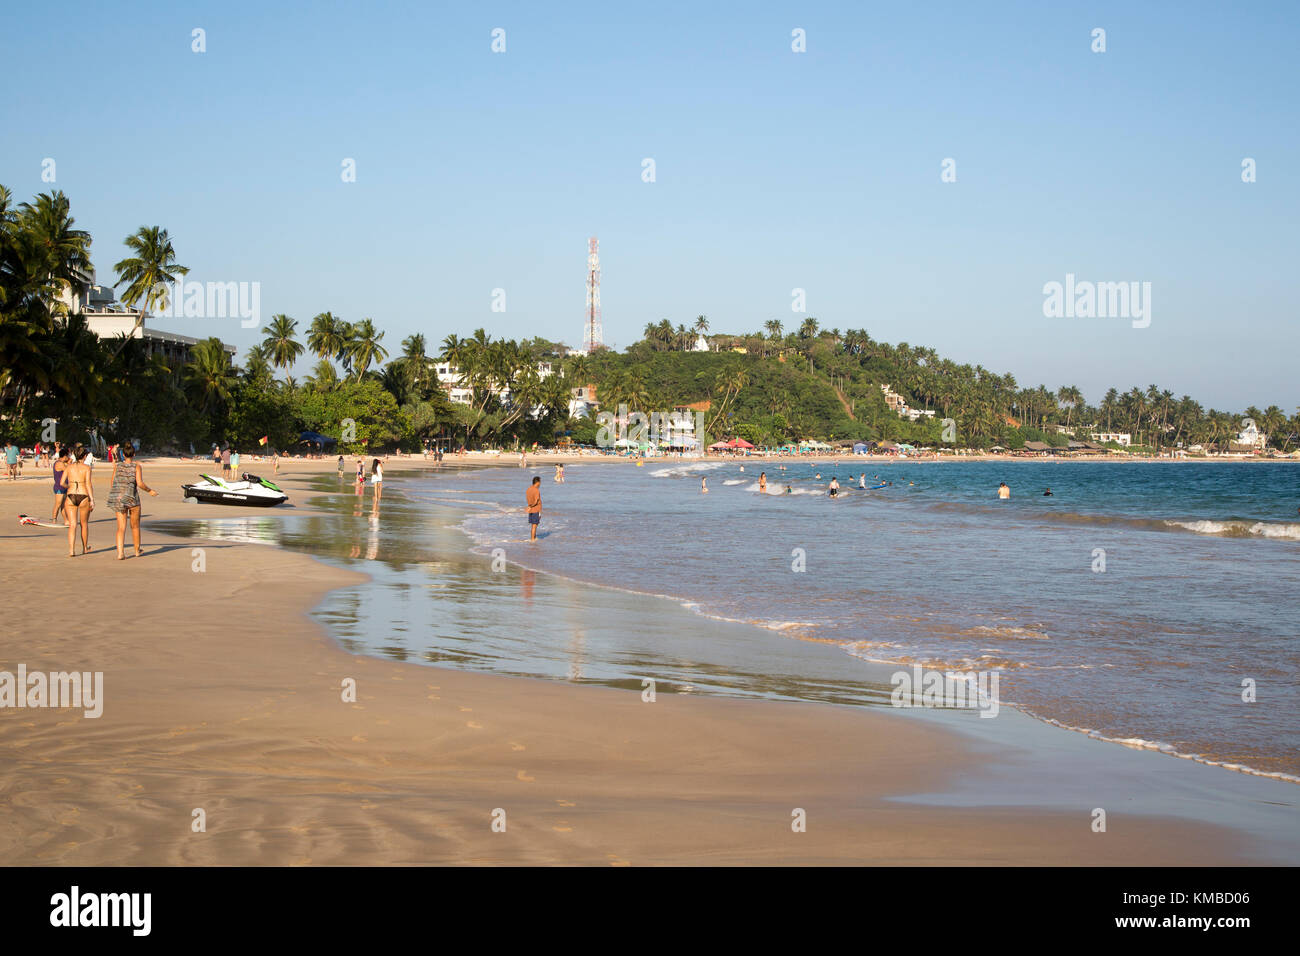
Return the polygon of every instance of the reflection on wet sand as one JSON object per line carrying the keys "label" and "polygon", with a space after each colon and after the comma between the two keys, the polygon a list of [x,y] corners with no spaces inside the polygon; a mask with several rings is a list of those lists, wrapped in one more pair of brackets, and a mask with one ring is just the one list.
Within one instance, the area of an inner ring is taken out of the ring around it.
{"label": "reflection on wet sand", "polygon": [[159,531],[211,540],[256,541],[304,551],[325,561],[350,566],[364,561],[369,583],[332,592],[314,613],[349,652],[501,673],[641,689],[643,678],[654,678],[660,693],[695,692],[860,704],[888,702],[888,685],[862,678],[845,679],[841,654],[827,648],[790,641],[741,625],[708,621],[671,602],[591,586],[511,565],[494,574],[490,557],[469,553],[469,540],[454,527],[464,517],[464,508],[412,499],[393,489],[381,508],[377,500],[366,514],[361,503],[364,493],[337,493],[334,480],[325,478],[311,503],[318,513],[160,523]]}

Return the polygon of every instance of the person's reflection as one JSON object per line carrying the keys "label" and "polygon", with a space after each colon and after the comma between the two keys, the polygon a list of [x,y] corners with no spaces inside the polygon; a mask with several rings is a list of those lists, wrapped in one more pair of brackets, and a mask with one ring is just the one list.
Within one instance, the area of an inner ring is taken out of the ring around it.
{"label": "person's reflection", "polygon": [[521,583],[522,595],[526,605],[531,606],[535,581],[535,572],[524,568],[521,572]]}
{"label": "person's reflection", "polygon": [[376,499],[375,506],[369,519],[370,532],[366,556],[366,560],[374,560],[377,556],[379,545],[379,519],[378,502]]}
{"label": "person's reflection", "polygon": [[580,628],[574,628],[568,645],[569,661],[568,680],[577,681],[583,679],[585,632]]}

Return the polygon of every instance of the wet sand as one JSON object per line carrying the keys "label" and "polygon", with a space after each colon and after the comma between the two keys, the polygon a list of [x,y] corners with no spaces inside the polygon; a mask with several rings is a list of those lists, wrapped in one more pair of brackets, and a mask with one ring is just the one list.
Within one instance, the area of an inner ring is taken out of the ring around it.
{"label": "wet sand", "polygon": [[[90,720],[78,710],[0,709],[0,858],[10,865],[579,864],[1223,864],[1252,861],[1233,830],[1109,809],[1106,833],[1092,833],[1090,803],[1051,808],[919,806],[890,798],[947,791],[977,767],[999,766],[998,749],[901,714],[821,705],[663,696],[650,704],[631,691],[468,673],[351,655],[340,647],[306,614],[328,589],[357,581],[358,576],[274,547],[170,539],[149,531],[149,518],[210,517],[217,508],[182,504],[178,486],[205,466],[144,461],[146,478],[162,495],[145,499],[144,558],[116,561],[107,499],[108,468],[97,466],[100,505],[92,520],[91,554],[68,559],[65,532],[18,526],[19,511],[45,518],[51,502],[48,472],[27,467],[22,482],[0,482],[0,513],[6,513],[0,564],[10,616],[0,644],[0,669],[104,671],[104,715]],[[278,479],[301,508],[309,498],[293,476],[334,472],[335,463],[287,461]],[[806,811],[807,832],[792,832],[794,809]],[[356,680],[356,703],[342,700],[342,683]],[[204,810],[207,832],[193,832],[194,809]],[[393,459],[392,467],[433,467],[417,459]],[[227,508],[219,516],[285,512]],[[504,810],[505,832],[493,831],[494,811]],[[249,460],[243,467],[269,477],[271,468]]]}

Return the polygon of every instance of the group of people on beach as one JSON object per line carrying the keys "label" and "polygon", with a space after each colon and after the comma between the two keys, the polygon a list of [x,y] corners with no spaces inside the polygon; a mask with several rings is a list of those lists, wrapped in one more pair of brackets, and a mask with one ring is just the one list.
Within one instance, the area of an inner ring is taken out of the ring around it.
{"label": "group of people on beach", "polygon": [[[51,520],[56,522],[61,512],[68,531],[69,558],[76,556],[76,538],[79,529],[82,555],[89,551],[89,517],[95,506],[93,456],[84,445],[79,444],[71,448],[59,446],[51,465],[53,481],[54,504]],[[156,497],[158,493],[144,482],[142,467],[136,459],[136,448],[132,442],[124,442],[115,456],[112,479],[107,501],[109,509],[116,515],[116,551],[118,560],[123,560],[126,529],[130,526],[136,558],[142,556],[140,529],[141,507],[140,492]]]}
{"label": "group of people on beach", "polygon": [[[372,460],[369,482],[374,488],[375,500],[379,500],[382,494],[383,472],[383,463],[378,457]],[[357,493],[361,494],[367,481],[364,462],[359,456],[356,460],[355,482],[357,489]],[[344,480],[346,469],[345,455],[339,454],[337,462],[337,472],[340,482]]]}

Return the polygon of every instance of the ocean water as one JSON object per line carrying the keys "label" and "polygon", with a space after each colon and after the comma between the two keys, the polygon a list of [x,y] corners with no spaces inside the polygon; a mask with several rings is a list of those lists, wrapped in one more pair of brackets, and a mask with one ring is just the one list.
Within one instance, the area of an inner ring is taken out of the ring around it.
{"label": "ocean water", "polygon": [[[871,462],[846,458],[837,463],[725,463],[569,464],[565,484],[554,483],[552,467],[404,472],[394,461],[380,507],[330,478],[318,479],[317,514],[231,517],[219,509],[197,507],[193,522],[156,522],[158,530],[216,539],[272,542],[370,573],[370,584],[333,591],[315,613],[347,649],[401,660],[639,689],[653,678],[660,693],[703,693],[887,705],[890,674],[904,666],[999,673],[1001,704],[1094,736],[1261,774],[1300,778],[1300,651],[1300,467],[1288,464]],[[544,512],[539,543],[529,544],[522,496],[534,471],[542,475]],[[824,490],[833,474],[845,490],[834,500]],[[856,490],[861,472],[869,485],[890,482],[879,491]],[[999,480],[1012,486],[1011,500],[996,500]],[[756,488],[762,470],[768,472],[768,494]]]}
{"label": "ocean water", "polygon": [[[672,598],[711,620],[751,623],[791,640],[835,646],[848,676],[859,662],[1000,673],[1000,698],[1037,717],[1097,736],[1264,773],[1300,775],[1300,467],[1288,464],[1049,462],[986,463],[930,462],[884,464],[847,458],[837,463],[663,463],[641,467],[571,466],[563,486],[544,473],[544,540],[534,547],[523,543],[522,476],[504,471],[475,476],[475,495],[498,506],[467,518],[463,526],[483,552],[497,547],[525,567],[588,582]],[[891,482],[881,490],[859,491],[856,478],[865,473],[867,485]],[[845,490],[837,499],[825,494],[832,474]],[[995,498],[1000,480],[1013,488],[1008,501]],[[768,472],[768,494],[757,491],[760,471]],[[1253,685],[1255,702],[1242,698]]]}

